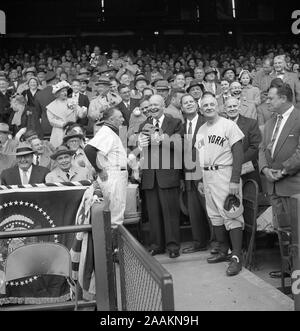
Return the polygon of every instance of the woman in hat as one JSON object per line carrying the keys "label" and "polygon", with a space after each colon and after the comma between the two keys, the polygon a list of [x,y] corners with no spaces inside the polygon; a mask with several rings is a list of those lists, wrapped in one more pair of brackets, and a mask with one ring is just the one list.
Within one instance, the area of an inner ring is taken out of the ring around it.
{"label": "woman in hat", "polygon": [[68,98],[68,90],[70,89],[70,85],[66,81],[62,81],[53,86],[53,93],[55,96],[55,100],[53,101],[46,107],[47,111],[47,115],[49,122],[52,127],[50,142],[55,148],[61,145],[63,141],[64,132],[63,128],[66,123],[70,121],[76,122],[77,118],[82,118],[87,114],[78,104],[70,102]]}

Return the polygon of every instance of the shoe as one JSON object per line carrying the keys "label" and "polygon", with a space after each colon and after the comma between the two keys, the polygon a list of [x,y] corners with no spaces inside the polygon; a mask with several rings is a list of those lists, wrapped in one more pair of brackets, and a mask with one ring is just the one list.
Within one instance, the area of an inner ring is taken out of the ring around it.
{"label": "shoe", "polygon": [[210,250],[210,254],[214,255],[219,253],[219,249],[217,248],[213,248]]}
{"label": "shoe", "polygon": [[170,251],[169,253],[169,257],[172,258],[176,258],[180,256],[180,255],[179,251]]}
{"label": "shoe", "polygon": [[165,252],[165,250],[161,249],[151,249],[148,251],[150,255],[154,256],[160,254],[164,254]]}
{"label": "shoe", "polygon": [[219,253],[208,258],[207,257],[207,262],[211,264],[216,263],[218,263],[228,261],[228,257],[227,254],[219,252]]}
{"label": "shoe", "polygon": [[[281,278],[282,274],[282,272],[280,271],[271,271],[269,274],[270,277],[273,278]],[[288,278],[292,276],[289,274],[290,273],[284,272],[283,276],[284,278]]]}
{"label": "shoe", "polygon": [[201,247],[197,246],[190,246],[188,247],[187,247],[182,250],[182,254],[187,254],[196,252],[201,251],[206,251],[207,249],[207,247],[205,246]]}
{"label": "shoe", "polygon": [[233,276],[238,274],[242,269],[242,264],[236,255],[232,256],[230,263],[226,271],[227,276]]}

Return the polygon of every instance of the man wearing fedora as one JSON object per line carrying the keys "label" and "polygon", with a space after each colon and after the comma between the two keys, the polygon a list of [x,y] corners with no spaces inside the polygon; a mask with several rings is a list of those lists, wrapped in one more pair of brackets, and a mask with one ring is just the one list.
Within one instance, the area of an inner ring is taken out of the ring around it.
{"label": "man wearing fedora", "polygon": [[159,79],[154,85],[155,89],[157,94],[162,96],[164,100],[165,104],[167,104],[167,101],[169,97],[170,93],[170,88],[169,84],[167,80]]}
{"label": "man wearing fedora", "polygon": [[15,153],[18,142],[17,140],[9,138],[10,132],[8,124],[4,123],[0,123],[0,174],[5,169],[9,168],[14,165],[15,161],[15,156],[11,154]]}
{"label": "man wearing fedora", "polygon": [[56,161],[57,166],[52,171],[47,174],[46,179],[46,183],[72,182],[78,181],[91,180],[88,169],[83,167],[79,167],[72,165],[72,157],[75,153],[75,151],[69,149],[67,146],[62,145],[57,147],[55,151],[51,156],[52,160]]}
{"label": "man wearing fedora", "polygon": [[47,111],[46,107],[53,101],[55,100],[55,96],[52,92],[53,88],[52,85],[56,84],[57,80],[55,72],[51,72],[49,71],[46,75],[45,80],[47,84],[47,88],[46,86],[43,90],[37,92],[35,98],[35,102],[36,108],[38,115],[39,120],[40,118],[41,127],[36,129],[39,136],[42,140],[44,137],[50,137],[52,131],[52,127],[49,122],[47,115]]}
{"label": "man wearing fedora", "polygon": [[94,134],[96,129],[95,125],[97,121],[101,120],[104,110],[116,105],[117,100],[110,92],[110,88],[111,84],[109,78],[104,76],[100,76],[98,80],[95,84],[97,91],[97,96],[91,100],[90,105],[88,111],[88,116],[90,120],[88,126],[88,131],[94,130]]}
{"label": "man wearing fedora", "polygon": [[34,152],[30,145],[24,142],[19,144],[14,155],[16,156],[16,162],[17,164],[13,167],[4,170],[1,174],[1,185],[23,185],[30,184],[45,183],[45,179],[47,174],[49,173],[49,169],[41,166],[37,166],[33,164],[33,158]]}
{"label": "man wearing fedora", "polygon": [[208,68],[205,70],[204,83],[205,90],[210,92],[217,96],[222,93],[221,89],[221,85],[216,82],[217,76],[217,72],[212,68]]}
{"label": "man wearing fedora", "polygon": [[93,168],[85,154],[83,148],[83,141],[84,137],[81,133],[74,129],[69,130],[63,139],[64,146],[65,144],[70,150],[75,152],[72,156],[72,165],[79,167],[87,168],[91,176],[91,178],[94,173],[94,172]]}
{"label": "man wearing fedora", "polygon": [[140,75],[136,76],[134,83],[135,91],[134,89],[134,94],[135,95],[131,96],[137,99],[141,99],[143,96],[143,90],[149,85],[149,81],[147,79],[143,74],[138,74]]}
{"label": "man wearing fedora", "polygon": [[201,83],[200,83],[198,79],[195,79],[191,81],[187,89],[186,88],[187,93],[189,93],[195,100],[197,102],[200,100],[203,94],[204,90],[204,85]]}

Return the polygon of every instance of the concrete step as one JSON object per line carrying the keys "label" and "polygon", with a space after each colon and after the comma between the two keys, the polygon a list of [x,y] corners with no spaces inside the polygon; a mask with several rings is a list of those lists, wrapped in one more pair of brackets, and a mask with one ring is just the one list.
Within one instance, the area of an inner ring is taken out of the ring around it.
{"label": "concrete step", "polygon": [[172,275],[174,284],[174,290],[175,310],[180,311],[286,311],[290,311],[294,310],[294,304],[293,300],[245,268],[238,275],[231,277],[226,276],[226,270],[228,263],[210,264],[206,263],[206,258],[210,255],[209,252],[196,252],[196,253],[180,255],[178,258],[170,259],[167,254],[154,256]]}

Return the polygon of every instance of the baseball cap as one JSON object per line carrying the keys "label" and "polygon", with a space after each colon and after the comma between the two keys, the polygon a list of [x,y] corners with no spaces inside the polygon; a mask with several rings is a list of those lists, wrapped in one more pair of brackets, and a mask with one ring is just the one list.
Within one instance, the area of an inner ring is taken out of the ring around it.
{"label": "baseball cap", "polygon": [[244,211],[243,205],[241,200],[240,199],[240,198],[235,195],[231,194],[229,194],[226,198],[224,204],[224,210],[226,217],[231,218],[236,218],[242,215]]}

